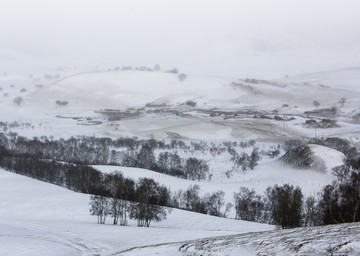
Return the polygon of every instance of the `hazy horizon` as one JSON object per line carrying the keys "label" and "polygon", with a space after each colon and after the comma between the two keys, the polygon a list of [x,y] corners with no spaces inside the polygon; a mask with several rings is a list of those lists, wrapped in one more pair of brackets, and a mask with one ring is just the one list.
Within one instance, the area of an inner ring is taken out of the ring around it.
{"label": "hazy horizon", "polygon": [[143,0],[104,1],[94,0],[61,1],[57,0],[50,1],[40,0],[29,1],[21,0],[4,0],[0,12],[0,26],[2,33],[0,44],[0,72],[27,72],[40,71],[45,68],[54,68],[59,65],[98,67],[102,69],[115,66],[152,66],[159,63],[163,70],[175,67],[188,74],[268,78],[278,78],[289,75],[360,66],[360,32],[358,28],[360,17],[358,13],[359,2],[354,0],[340,1],[319,0],[315,1],[275,0],[240,1],[230,0],[219,1],[189,0],[176,1],[162,0],[147,1]]}

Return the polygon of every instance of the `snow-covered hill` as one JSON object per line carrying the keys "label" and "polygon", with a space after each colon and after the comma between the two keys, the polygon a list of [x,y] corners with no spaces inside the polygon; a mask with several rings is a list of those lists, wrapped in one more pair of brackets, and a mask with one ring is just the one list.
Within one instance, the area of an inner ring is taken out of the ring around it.
{"label": "snow-covered hill", "polygon": [[176,74],[168,73],[137,71],[120,71],[116,72],[95,72],[78,74],[55,83],[35,93],[29,97],[29,101],[37,105],[51,106],[56,107],[55,100],[68,101],[68,107],[92,110],[107,109],[142,108],[147,104],[160,105],[164,104],[169,105],[174,105],[184,103],[188,100],[204,98],[204,102],[208,103],[214,101],[213,106],[216,102],[228,100],[234,96],[232,88],[226,86],[224,79],[218,79],[203,77],[190,77],[181,82]]}
{"label": "snow-covered hill", "polygon": [[300,75],[289,77],[285,79],[281,79],[282,82],[289,83],[309,83],[322,85],[326,87],[336,88],[344,90],[359,92],[360,90],[360,67],[355,67],[351,68],[347,68],[338,70],[334,70]]}
{"label": "snow-covered hill", "polygon": [[1,170],[0,171],[0,255],[68,255],[113,255],[120,251],[139,246],[170,242],[175,242],[207,237],[268,230],[274,229],[268,225],[215,217],[174,209],[165,221],[152,224],[151,228],[137,228],[135,222],[130,222],[128,227],[96,224],[97,218],[89,214],[89,195],[76,193],[60,187]]}
{"label": "snow-covered hill", "polygon": [[313,144],[309,144],[311,145],[308,145],[311,150],[313,154],[314,163],[315,162],[316,162],[318,166],[322,166],[322,170],[330,174],[333,168],[338,166],[343,165],[346,158],[344,154],[336,150],[331,148]]}
{"label": "snow-covered hill", "polygon": [[337,226],[304,228],[296,229],[273,231],[274,227],[268,225],[215,217],[174,209],[165,221],[153,224],[151,228],[138,228],[134,222],[130,222],[130,226],[125,227],[108,224],[104,225],[96,224],[96,217],[90,215],[88,209],[89,195],[72,192],[63,188],[0,170],[0,245],[0,255],[65,255],[69,256],[74,255],[257,255],[261,252],[271,255],[300,253],[308,255],[326,255],[330,252],[357,255],[360,251],[358,241],[359,224],[349,224]]}
{"label": "snow-covered hill", "polygon": [[[81,135],[117,137],[122,136],[135,136],[149,138],[176,138],[200,140],[247,140],[251,139],[262,140],[285,140],[290,136],[294,138],[321,136],[338,136],[349,137],[359,131],[358,121],[360,93],[356,86],[358,69],[345,71],[352,74],[352,79],[345,88],[329,84],[305,83],[304,77],[274,81],[269,81],[250,79],[233,79],[189,75],[184,81],[180,81],[177,74],[157,72],[133,71],[119,71],[80,73],[23,95],[23,102],[17,106],[11,99],[2,103],[1,113],[4,121],[19,121],[38,125],[31,131],[16,131],[31,136],[51,135],[57,137],[65,137]],[[325,118],[337,121],[337,126],[318,129],[304,126],[305,121],[310,118],[320,119]],[[316,100],[320,105],[319,110],[312,104]],[[339,103],[341,98],[345,99],[344,105]],[[336,83],[341,84],[341,76]],[[317,77],[326,77],[326,73]],[[339,73],[333,71],[334,76]]]}
{"label": "snow-covered hill", "polygon": [[315,80],[305,76],[272,83],[260,80],[234,80],[222,78],[198,76],[190,76],[181,82],[176,74],[156,72],[134,71],[103,72],[81,73],[54,83],[30,95],[26,101],[31,104],[56,108],[56,100],[69,102],[66,108],[74,108],[91,110],[108,109],[141,108],[148,104],[152,106],[159,106],[164,105],[175,106],[184,103],[188,100],[194,100],[199,108],[216,108],[220,109],[249,108],[257,106],[256,109],[271,110],[286,103],[311,108],[313,100],[322,100],[329,104],[336,104],[340,97],[354,98],[353,92],[359,92],[356,85],[359,80],[358,69],[347,71],[352,79],[349,83],[343,82],[342,86],[331,86],[341,84],[343,80],[339,78],[332,83],[328,83],[332,76],[336,77],[345,75],[336,73],[325,74],[321,73],[317,75],[319,81],[324,81],[324,84],[313,83],[309,85],[303,81],[313,82]]}
{"label": "snow-covered hill", "polygon": [[[343,70],[272,81],[189,76],[181,82],[177,75],[168,73],[131,71],[81,73],[51,84],[42,88],[38,87],[22,92],[10,86],[3,86],[3,93],[13,93],[11,97],[21,95],[23,103],[16,105],[10,97],[0,103],[1,121],[14,122],[18,124],[3,126],[3,132],[15,132],[28,137],[47,135],[56,138],[82,135],[104,137],[137,136],[143,138],[191,140],[202,140],[219,143],[223,141],[247,141],[251,139],[276,146],[279,141],[300,138],[337,136],[349,139],[355,144],[360,141],[358,120],[360,95],[357,85],[359,69]],[[238,250],[245,253],[243,245],[253,252],[252,246],[228,237],[233,234],[269,230],[270,226],[213,217],[173,209],[167,220],[155,224],[149,229],[136,228],[134,222],[128,227],[117,227],[110,225],[96,225],[96,218],[89,215],[88,210],[89,196],[72,192],[59,187],[39,182],[0,170],[0,242],[6,246],[0,246],[0,254],[29,255],[30,248],[35,256],[50,251],[55,255],[97,254],[104,255],[114,255],[132,248],[138,248],[127,252],[134,253],[142,246],[170,243],[166,250],[176,248],[178,253],[193,253],[193,249],[178,251],[184,240],[191,240],[220,235],[225,237],[219,243],[229,238]],[[180,179],[142,169],[102,166],[95,167],[104,172],[119,170],[130,178],[150,177],[174,191],[180,189],[184,190],[194,184],[200,184],[202,194],[224,190],[227,202],[233,202],[233,193],[243,186],[255,189],[261,195],[266,187],[288,183],[301,187],[305,195],[315,195],[323,186],[332,182],[331,168],[341,164],[344,158],[343,154],[329,148],[316,145],[309,145],[313,159],[324,172],[309,169],[303,170],[279,164],[269,159],[262,160],[255,169],[245,173],[234,171],[231,178],[224,179],[215,175],[213,180],[199,182]],[[323,119],[330,119],[337,124],[327,128],[316,126]],[[185,243],[191,248],[206,247],[206,243],[194,241]],[[222,173],[234,167],[219,164],[213,174],[221,169]],[[271,240],[275,232],[262,236],[261,241]],[[205,161],[216,161],[211,156],[204,153]],[[307,120],[316,120],[315,124],[307,125]],[[313,105],[314,99],[320,103],[319,108]],[[216,242],[211,242],[210,248],[217,248]],[[338,102],[340,98],[347,99],[342,104]],[[225,251],[231,255],[234,251]],[[276,249],[283,248],[281,244]]]}
{"label": "snow-covered hill", "polygon": [[[195,181],[178,178],[171,176],[144,169],[112,166],[92,166],[105,173],[110,173],[116,171],[122,172],[124,176],[136,180],[144,177],[153,179],[168,188],[173,192],[180,190],[186,190],[192,185],[199,185],[201,189],[201,194],[211,193],[220,190],[225,192],[225,200],[233,204],[234,200],[233,195],[238,192],[240,187],[247,187],[254,190],[259,194],[263,194],[268,186],[288,184],[301,187],[303,193],[307,196],[316,194],[326,185],[330,184],[334,178],[331,174],[331,169],[328,174],[320,172],[316,170],[306,169],[296,169],[273,162],[269,162],[258,165],[258,167],[245,173],[235,173],[230,179],[214,181]],[[343,160],[339,159],[335,164],[336,160],[332,160],[323,156],[323,161],[334,161],[335,165],[341,165]],[[233,211],[229,217],[235,217],[235,211]],[[342,155],[339,152],[335,156]]]}
{"label": "snow-covered hill", "polygon": [[286,165],[292,168],[309,169],[331,175],[332,168],[343,165],[346,158],[343,153],[331,148],[314,144],[309,144],[307,145],[299,146],[289,151],[283,156],[279,159]]}

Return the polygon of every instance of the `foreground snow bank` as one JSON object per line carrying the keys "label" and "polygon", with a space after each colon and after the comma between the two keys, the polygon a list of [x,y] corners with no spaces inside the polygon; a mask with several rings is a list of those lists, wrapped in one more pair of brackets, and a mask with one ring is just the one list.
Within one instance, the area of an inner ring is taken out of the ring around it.
{"label": "foreground snow bank", "polygon": [[267,255],[360,255],[360,244],[358,240],[360,229],[360,223],[353,223],[351,224],[343,224],[327,226],[301,228],[244,234],[202,239],[180,243],[171,243],[159,245],[134,248],[123,252],[118,255],[127,256],[143,255],[152,256],[170,255],[205,256],[236,256],[240,255],[244,256]]}

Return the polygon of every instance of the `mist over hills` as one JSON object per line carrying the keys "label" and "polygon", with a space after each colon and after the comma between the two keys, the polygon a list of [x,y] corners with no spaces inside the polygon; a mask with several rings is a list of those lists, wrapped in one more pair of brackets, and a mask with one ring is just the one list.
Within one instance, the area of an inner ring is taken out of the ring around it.
{"label": "mist over hills", "polygon": [[69,2],[61,0],[11,0],[0,3],[0,255],[28,256],[127,255],[223,256],[228,255],[359,255],[360,185],[360,31],[359,1],[304,0],[300,1],[276,0],[171,1],[165,0],[80,0]]}
{"label": "mist over hills", "polygon": [[[136,71],[114,71],[81,73],[61,78],[57,81],[50,81],[39,89],[36,85],[39,81],[34,80],[25,93],[10,94],[15,88],[3,87],[3,92],[12,95],[4,98],[5,109],[12,109],[13,115],[3,115],[9,121],[18,117],[24,120],[35,118],[39,122],[56,123],[52,135],[57,136],[56,128],[74,136],[83,132],[100,136],[127,136],[131,135],[143,137],[205,139],[203,130],[211,131],[215,139],[224,140],[232,138],[251,139],[283,139],[290,135],[294,137],[312,137],[318,131],[318,136],[356,132],[357,117],[359,112],[358,104],[359,90],[357,85],[359,69],[354,68],[287,78],[278,80],[239,79],[188,75],[183,82],[178,78],[178,74],[158,72]],[[330,129],[315,130],[305,126],[306,119],[315,119],[319,121],[330,118],[336,121],[339,125]],[[23,99],[20,105],[14,104],[13,100],[17,95]],[[341,99],[345,100],[344,104],[338,103]],[[321,106],[313,106],[315,101]],[[84,131],[83,125],[89,126]],[[35,117],[30,113],[36,113]]]}

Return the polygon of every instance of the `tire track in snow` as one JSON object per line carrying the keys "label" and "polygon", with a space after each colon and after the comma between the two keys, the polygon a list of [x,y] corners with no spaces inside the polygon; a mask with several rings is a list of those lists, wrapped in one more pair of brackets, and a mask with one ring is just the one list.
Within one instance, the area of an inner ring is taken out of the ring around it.
{"label": "tire track in snow", "polygon": [[59,234],[56,230],[53,230],[47,227],[32,223],[24,222],[18,221],[20,222],[9,221],[4,222],[0,222],[0,226],[10,226],[28,230],[30,231],[34,231],[34,234],[25,235],[19,234],[8,234],[0,235],[0,237],[20,237],[51,242],[61,244],[65,246],[70,247],[78,251],[79,251],[79,255],[89,256],[92,255],[99,255],[110,254],[109,250],[113,249],[107,245],[102,244],[95,241],[90,240],[86,240],[75,236],[70,236],[74,234],[67,235],[63,234]]}

